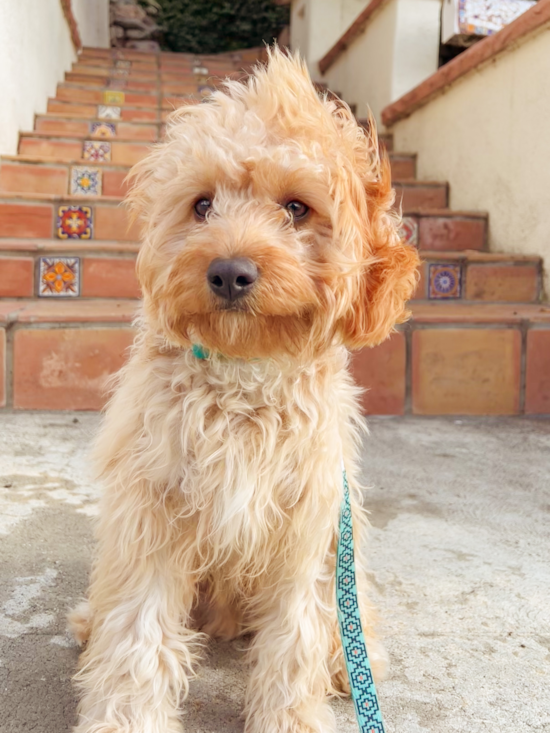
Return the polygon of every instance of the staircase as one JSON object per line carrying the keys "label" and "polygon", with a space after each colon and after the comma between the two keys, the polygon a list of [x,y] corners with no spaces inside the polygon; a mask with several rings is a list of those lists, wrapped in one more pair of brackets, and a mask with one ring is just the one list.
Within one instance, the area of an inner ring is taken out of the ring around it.
{"label": "staircase", "polygon": [[[237,77],[261,56],[261,50],[199,57],[188,54],[149,54],[130,50],[84,49],[44,115],[37,115],[34,131],[20,135],[18,156],[4,156],[0,162],[0,373],[0,403],[3,409],[96,410],[102,407],[105,378],[121,366],[133,337],[131,322],[139,293],[134,271],[138,235],[120,204],[126,192],[125,179],[130,167],[147,153],[149,145],[162,137],[164,117],[176,106],[197,103],[223,76]],[[403,236],[423,253],[422,277],[412,307],[413,319],[381,346],[355,355],[353,365],[357,381],[370,389],[364,396],[365,411],[372,414],[550,414],[550,308],[541,304],[541,261],[537,258],[487,252],[487,216],[481,212],[450,211],[446,183],[415,180],[415,155],[393,152],[387,139],[395,186],[404,215]]]}

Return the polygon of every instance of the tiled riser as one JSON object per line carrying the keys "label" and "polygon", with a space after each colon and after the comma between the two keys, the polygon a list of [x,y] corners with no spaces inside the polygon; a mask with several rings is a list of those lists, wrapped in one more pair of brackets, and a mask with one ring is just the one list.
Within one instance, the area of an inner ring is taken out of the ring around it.
{"label": "tiled riser", "polygon": [[[408,328],[377,348],[360,352],[353,359],[353,372],[358,383],[369,390],[362,399],[367,414],[481,415],[550,414],[550,328],[493,327],[485,325],[474,328],[455,326],[447,328]],[[84,327],[43,324],[40,328],[22,324],[11,328],[8,338],[8,359],[15,375],[13,382],[6,386],[6,377],[0,380],[0,392],[4,391],[4,403],[19,409],[77,409],[98,410],[104,403],[104,387],[107,376],[122,365],[127,347],[132,342],[132,333],[126,323],[103,328],[99,323]],[[5,346],[5,335],[0,328],[0,352]]]}
{"label": "tiled riser", "polygon": [[541,294],[541,278],[540,267],[537,263],[491,264],[477,264],[473,263],[457,264],[446,262],[430,262],[421,264],[421,280],[414,296],[414,300],[458,300],[494,302],[516,302],[520,303],[539,302]]}
{"label": "tiled riser", "polygon": [[[60,119],[51,119],[43,117],[38,117],[35,126],[36,132],[72,137],[89,138],[97,136],[97,127],[92,123],[77,120],[71,121]],[[160,124],[136,124],[119,122],[109,119],[111,134],[100,136],[108,139],[114,137],[129,140],[137,140],[153,142],[159,139],[160,129]],[[108,131],[109,127],[104,129]]]}
{"label": "tiled riser", "polygon": [[[57,91],[56,98],[60,100],[66,100],[72,102],[85,102],[98,104],[109,104],[113,103],[106,100],[104,91],[82,88],[75,86],[67,86],[59,85]],[[158,107],[158,96],[151,94],[143,94],[125,93],[123,104],[130,106],[152,108]]]}
{"label": "tiled riser", "polygon": [[[53,114],[67,115],[71,117],[81,117],[87,119],[92,119],[97,117],[98,111],[98,104],[81,104],[61,101],[54,99],[49,99],[47,107],[47,112]],[[161,115],[158,109],[149,109],[127,106],[129,107],[122,107],[120,115],[122,120],[130,122],[157,122],[161,119]]]}
{"label": "tiled riser", "polygon": [[408,242],[422,250],[449,252],[456,252],[468,250],[485,250],[487,246],[487,228],[488,224],[486,216],[473,217],[450,211],[445,215],[441,212],[434,214],[423,212],[411,214],[404,213],[402,234]]}
{"label": "tiled riser", "polygon": [[[23,192],[34,193],[45,193],[63,195],[72,193],[69,183],[73,166],[65,165],[55,165],[47,163],[28,163],[16,160],[10,160],[0,163],[0,192],[6,192],[19,193]],[[101,172],[102,182],[102,195],[109,196],[124,197],[128,190],[128,185],[125,180],[131,166],[122,164],[117,168],[111,168],[105,163],[96,168]],[[134,149],[124,151],[124,154],[133,157],[136,152]],[[116,151],[118,156],[121,151]],[[86,161],[82,161],[83,166]]]}
{"label": "tiled riser", "polygon": [[93,195],[124,197],[128,189],[128,184],[124,182],[128,172],[128,168],[116,169],[110,169],[103,166],[99,167],[89,166],[51,166],[17,163],[4,163],[0,168],[0,192],[8,192],[19,193],[23,192],[51,194],[63,196],[78,193],[83,194],[82,186],[75,185],[75,171],[90,170],[96,175],[98,193]]}
{"label": "tiled riser", "polygon": [[[75,160],[95,160],[111,162],[118,165],[131,166],[143,158],[149,150],[149,146],[144,143],[119,142],[115,140],[105,141],[58,140],[27,137],[22,137],[20,141],[19,154],[32,157],[44,157],[70,161]],[[86,146],[85,142],[96,143],[94,146]],[[94,147],[98,152],[93,151]]]}
{"label": "tiled riser", "polygon": [[[71,239],[137,241],[139,237],[139,228],[130,224],[125,209],[113,205],[99,204],[78,207],[81,212],[73,212],[80,221],[76,221],[70,217],[76,228],[65,229],[66,234],[70,231],[78,236],[60,236],[58,224],[60,206],[44,203],[29,204],[11,203],[0,203],[0,236],[5,237],[52,239]],[[72,212],[60,212],[66,216]]]}
{"label": "tiled riser", "polygon": [[37,257],[0,257],[0,298],[27,298],[31,297],[66,298],[78,297],[87,298],[140,298],[140,293],[135,272],[135,258],[58,255],[53,254]]}

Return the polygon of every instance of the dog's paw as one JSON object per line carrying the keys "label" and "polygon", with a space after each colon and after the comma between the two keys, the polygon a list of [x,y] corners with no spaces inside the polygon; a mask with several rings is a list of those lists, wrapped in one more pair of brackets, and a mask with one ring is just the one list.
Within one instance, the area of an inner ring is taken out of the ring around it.
{"label": "dog's paw", "polygon": [[225,641],[229,641],[238,637],[242,631],[242,626],[237,618],[228,614],[226,617],[218,616],[202,626],[201,631],[213,638]]}
{"label": "dog's paw", "polygon": [[88,640],[91,632],[92,622],[92,613],[90,605],[88,601],[82,601],[68,614],[67,618],[70,630],[76,642],[82,647]]}

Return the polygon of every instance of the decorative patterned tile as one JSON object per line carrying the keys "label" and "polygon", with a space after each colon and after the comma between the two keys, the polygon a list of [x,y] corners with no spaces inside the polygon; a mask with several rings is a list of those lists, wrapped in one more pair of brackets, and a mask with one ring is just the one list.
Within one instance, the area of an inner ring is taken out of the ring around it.
{"label": "decorative patterned tile", "polygon": [[121,113],[121,109],[119,106],[115,106],[99,105],[97,115],[99,119],[120,119]]}
{"label": "decorative patterned tile", "polygon": [[115,65],[114,63],[115,68],[122,69],[130,69],[132,65],[132,62],[128,60],[122,60],[117,58],[117,60],[115,60]]}
{"label": "decorative patterned tile", "polygon": [[91,122],[90,125],[90,135],[95,137],[106,138],[111,138],[116,137],[116,125],[112,123],[106,122]]}
{"label": "decorative patterned tile", "polygon": [[59,239],[83,239],[87,240],[92,238],[93,219],[92,208],[85,206],[59,206],[58,211],[56,232]]}
{"label": "decorative patterned tile", "polygon": [[456,299],[461,297],[461,266],[452,264],[429,264],[429,299]]}
{"label": "decorative patterned tile", "polygon": [[111,159],[111,143],[94,140],[95,141],[84,141],[83,146],[83,152],[82,156],[84,160],[104,162],[109,162]]}
{"label": "decorative patterned tile", "polygon": [[112,90],[108,90],[103,92],[103,99],[104,105],[113,105],[120,106],[124,105],[125,100],[125,96],[123,92],[119,91]]}
{"label": "decorative patterned tile", "polygon": [[102,193],[102,172],[100,169],[86,166],[73,166],[71,169],[70,194],[100,196]]}
{"label": "decorative patterned tile", "polygon": [[193,73],[199,75],[203,76],[207,76],[209,72],[208,68],[207,68],[203,66],[194,66],[193,69]]}
{"label": "decorative patterned tile", "polygon": [[107,83],[107,87],[108,89],[117,90],[122,90],[126,88],[128,83],[124,80],[116,79],[109,79]]}
{"label": "decorative patterned tile", "polygon": [[126,68],[116,68],[111,71],[112,76],[117,77],[127,77],[129,74],[129,70]]}
{"label": "decorative patterned tile", "polygon": [[76,257],[39,257],[39,297],[78,297],[80,290],[80,258]]}
{"label": "decorative patterned tile", "polygon": [[529,9],[536,4],[535,0],[458,0],[459,31],[463,34],[484,36],[493,34],[499,31]]}
{"label": "decorative patterned tile", "polygon": [[416,247],[418,244],[418,223],[416,219],[412,217],[403,217],[401,226],[400,230],[400,234],[402,238],[406,243]]}

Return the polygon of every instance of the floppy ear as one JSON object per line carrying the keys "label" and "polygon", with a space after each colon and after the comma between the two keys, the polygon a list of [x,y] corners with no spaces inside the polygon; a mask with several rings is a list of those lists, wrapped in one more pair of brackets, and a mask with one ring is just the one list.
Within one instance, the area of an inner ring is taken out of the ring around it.
{"label": "floppy ear", "polygon": [[[363,225],[358,233],[360,254],[358,259],[364,263],[360,274],[355,279],[351,291],[350,305],[341,322],[341,332],[345,344],[351,349],[374,346],[382,342],[391,334],[396,324],[404,322],[410,315],[406,308],[406,302],[413,295],[418,279],[419,256],[415,248],[404,243],[399,233],[401,217],[391,209],[395,195],[391,187],[391,177],[389,161],[385,154],[379,155],[376,148],[376,175],[364,184],[366,195],[366,212],[362,211]],[[378,149],[376,134],[370,134],[370,144],[375,143]]]}

